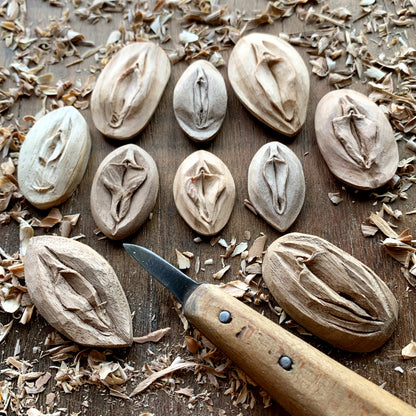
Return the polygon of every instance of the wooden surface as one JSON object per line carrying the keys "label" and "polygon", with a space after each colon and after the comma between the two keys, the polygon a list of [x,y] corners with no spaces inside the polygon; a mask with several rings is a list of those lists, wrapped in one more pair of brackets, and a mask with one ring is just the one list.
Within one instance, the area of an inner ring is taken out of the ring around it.
{"label": "wooden surface", "polygon": [[[225,250],[218,246],[211,247],[208,240],[196,245],[193,241],[196,235],[179,216],[175,207],[172,192],[174,174],[181,161],[192,152],[201,148],[211,151],[224,161],[234,177],[237,193],[236,203],[229,222],[221,234],[228,242],[234,236],[241,242],[246,229],[251,232],[252,240],[262,232],[268,235],[268,244],[281,235],[245,208],[243,202],[247,196],[247,170],[251,159],[260,146],[272,140],[278,140],[288,145],[300,158],[306,178],[306,196],[303,208],[297,220],[289,230],[319,235],[350,253],[376,271],[397,297],[400,309],[399,326],[389,341],[381,348],[370,354],[354,354],[335,349],[314,337],[302,337],[336,360],[412,405],[416,405],[416,373],[414,360],[403,361],[400,351],[415,337],[413,326],[416,314],[415,292],[407,289],[408,285],[400,271],[400,265],[386,254],[381,244],[382,236],[363,238],[360,227],[371,211],[378,209],[369,193],[358,193],[337,181],[328,170],[318,150],[313,126],[314,112],[319,99],[331,89],[327,82],[311,74],[311,88],[307,121],[299,134],[292,139],[288,139],[262,125],[240,104],[230,87],[225,66],[219,68],[226,81],[228,96],[228,108],[224,123],[217,137],[206,145],[197,145],[187,138],[175,120],[172,104],[174,86],[188,63],[182,62],[172,67],[172,75],[158,108],[145,130],[131,142],[136,143],[153,156],[159,168],[160,192],[151,220],[145,223],[138,232],[124,241],[145,246],[176,264],[175,249],[192,252],[203,260],[214,258],[214,264],[194,277],[199,281],[215,283],[212,274],[221,268],[220,256]],[[79,187],[72,197],[59,207],[63,214],[82,214],[74,234],[86,234],[81,241],[93,247],[109,261],[116,271],[134,313],[133,324],[134,336],[140,336],[158,328],[171,327],[171,331],[160,343],[138,345],[116,352],[118,356],[140,369],[158,354],[169,351],[184,343],[183,329],[168,292],[135,265],[122,248],[122,242],[99,239],[94,232],[96,228],[90,212],[89,193],[95,171],[106,155],[121,144],[105,139],[94,127],[89,109],[82,112],[89,125],[92,138],[92,153],[86,173]],[[189,410],[187,400],[161,390],[155,390],[142,401],[141,395],[130,401],[114,398],[94,386],[87,386],[67,395],[61,393],[58,407],[88,415],[127,415],[148,412],[158,415],[211,414],[206,405],[198,404],[194,410]],[[12,354],[18,339],[23,349],[20,357],[30,361],[38,357],[32,350],[36,346],[43,348],[44,339],[51,329],[41,317],[36,315],[27,326],[16,324],[0,348],[1,362]],[[227,415],[285,415],[276,404],[264,410],[260,396],[252,410],[233,406],[230,396],[223,395],[228,385],[221,384],[218,390],[197,382],[191,372],[183,372],[181,387],[193,387],[196,394],[207,389],[211,394],[215,416],[223,408]],[[91,25],[71,17],[71,26],[99,45],[104,43],[111,31],[120,27],[121,16],[115,15],[110,23],[101,22]],[[30,0],[27,4],[32,26],[46,21],[48,16],[59,16],[63,9],[53,8],[46,2]],[[90,60],[67,69],[63,64],[48,68],[56,79],[86,80]],[[0,225],[0,246],[8,253],[16,252],[19,246],[18,225]],[[308,29],[305,24],[294,17],[258,29],[268,33],[294,33]],[[41,100],[31,98],[22,101],[15,113],[18,118],[41,109]],[[261,10],[265,8],[266,0],[228,1],[231,7]],[[408,212],[416,207],[416,189],[410,188],[408,200],[397,203],[395,207]],[[355,16],[359,13],[359,2],[352,0],[326,2],[332,6],[348,6]],[[237,258],[226,262],[232,265],[223,282],[238,278],[239,262]],[[411,232],[416,232],[413,216],[407,216],[399,222],[399,231],[409,227]],[[0,43],[1,62],[7,67],[11,59],[11,52]],[[328,192],[340,192],[344,201],[335,207],[328,198]],[[367,93],[367,85],[355,80],[351,88]],[[174,20],[172,38],[182,31],[178,20]],[[40,219],[47,214],[30,207],[31,213]],[[49,369],[50,361],[41,360],[38,369]],[[257,310],[270,316],[267,304]],[[37,408],[44,404],[45,394],[40,394]],[[9,317],[0,312],[1,323],[9,322]],[[401,157],[411,154],[400,144]],[[299,48],[299,52],[308,61],[306,50]],[[227,62],[230,50],[222,52]],[[388,1],[379,3],[386,7],[392,7]],[[403,373],[394,370],[399,366],[403,369]],[[88,401],[88,407],[82,406],[84,400]]]}

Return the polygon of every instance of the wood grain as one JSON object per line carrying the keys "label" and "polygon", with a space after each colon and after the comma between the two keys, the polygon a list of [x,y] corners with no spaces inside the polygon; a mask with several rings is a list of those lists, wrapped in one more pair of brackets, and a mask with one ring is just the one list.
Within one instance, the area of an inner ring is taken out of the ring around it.
{"label": "wood grain", "polygon": [[[399,325],[392,337],[382,348],[367,354],[354,354],[335,349],[314,337],[302,336],[305,340],[344,365],[412,405],[416,406],[416,374],[414,360],[402,361],[400,350],[416,336],[413,326],[416,314],[416,292],[408,289],[398,263],[387,255],[380,244],[381,237],[363,238],[359,226],[375,208],[370,194],[346,188],[330,173],[318,150],[313,125],[315,108],[321,97],[331,89],[326,80],[312,76],[307,121],[296,138],[288,139],[258,122],[241,104],[231,89],[225,66],[219,69],[227,83],[228,107],[223,125],[215,139],[208,144],[200,145],[189,140],[176,122],[172,104],[174,86],[189,63],[181,62],[173,66],[170,81],[150,122],[139,136],[131,140],[147,151],[157,162],[160,178],[160,190],[152,218],[124,242],[143,245],[175,264],[175,249],[190,251],[200,256],[202,261],[213,257],[217,266],[206,266],[206,271],[194,276],[198,281],[215,283],[211,275],[220,268],[219,256],[224,250],[205,241],[198,245],[192,241],[196,234],[188,227],[175,208],[172,190],[174,175],[179,164],[192,152],[203,148],[216,154],[229,168],[236,184],[237,199],[229,223],[221,234],[228,242],[234,236],[241,242],[245,230],[249,230],[254,238],[263,232],[269,236],[268,245],[281,234],[244,207],[243,201],[247,196],[247,169],[253,156],[261,146],[270,141],[277,140],[287,144],[301,160],[306,178],[306,194],[303,208],[298,218],[288,231],[314,234],[326,239],[368,265],[387,283],[399,302]],[[139,336],[169,326],[173,329],[159,344],[137,345],[118,351],[117,355],[138,369],[158,355],[184,342],[183,330],[168,292],[134,264],[122,248],[121,242],[99,239],[94,232],[96,228],[91,216],[89,194],[94,175],[100,163],[119,143],[106,139],[95,129],[89,109],[82,112],[91,130],[92,152],[84,179],[71,198],[59,207],[63,214],[81,213],[81,219],[74,233],[86,234],[83,241],[104,256],[113,267],[121,282],[134,315],[133,334]],[[158,415],[192,415],[207,416],[211,413],[205,404],[190,410],[186,400],[159,390],[143,398],[139,395],[132,401],[117,399],[92,385],[68,395],[61,393],[58,406],[87,416],[106,415],[127,415],[149,412]],[[35,346],[43,347],[44,340],[52,328],[37,314],[27,326],[15,325],[0,349],[0,361],[13,354],[15,344],[19,339],[23,358],[29,361],[39,357],[32,351]],[[218,390],[197,383],[192,373],[184,373],[182,387],[191,386],[198,393],[208,389],[211,393],[215,415],[223,408],[227,415],[269,416],[287,414],[275,404],[264,410],[260,396],[253,409],[244,409],[233,406],[230,396],[224,396],[225,385]],[[71,19],[71,26],[98,46],[104,44],[110,32],[122,26],[122,16],[115,15],[108,24],[102,21],[92,26],[76,18]],[[49,68],[55,79],[86,80],[92,59],[68,68],[62,64]],[[52,7],[46,2],[28,0],[29,17],[33,24],[46,23],[49,16],[61,16],[62,9]],[[18,225],[0,225],[0,246],[8,253],[16,252],[19,246]],[[294,16],[258,30],[275,34],[280,31],[293,34],[309,28]],[[262,10],[267,5],[266,0],[231,0],[227,3],[233,8]],[[41,100],[23,100],[16,112],[17,117],[36,113],[42,106]],[[359,2],[352,0],[332,0],[327,2],[332,7],[345,6],[358,16]],[[408,200],[400,202],[400,210],[409,211],[416,207],[416,190],[410,189]],[[235,280],[239,269],[239,259],[232,259],[230,272],[225,275],[224,281]],[[6,66],[12,61],[11,51],[0,43],[1,63]],[[415,233],[415,223],[410,215],[400,220],[400,231],[408,227]],[[340,192],[344,202],[335,207],[328,198],[328,192]],[[171,35],[176,39],[182,28],[175,17]],[[351,87],[366,94],[368,87],[360,82],[354,82]],[[408,30],[410,46],[415,46],[414,28]],[[50,361],[40,360],[39,369],[49,370]],[[32,214],[41,219],[47,213],[30,208]],[[45,404],[45,394],[40,394],[38,407]],[[298,48],[299,53],[308,61],[305,49]],[[10,319],[1,312],[1,322],[6,323]],[[271,316],[265,305],[259,311]],[[227,49],[222,53],[227,63],[229,53]],[[394,7],[388,2],[379,1],[386,7]],[[409,155],[402,146],[400,155]],[[80,405],[87,398],[89,407]],[[403,373],[394,370],[399,366],[403,369]]]}
{"label": "wood grain", "polygon": [[[261,386],[292,415],[303,416],[354,416],[358,415],[391,416],[416,415],[416,410],[394,396],[317,350],[263,316],[254,312],[250,307],[230,296],[221,289],[209,284],[202,284],[194,291],[186,302],[184,309],[185,316],[204,333],[209,335],[212,342],[218,346],[256,382]],[[230,314],[230,320],[219,323],[219,315],[225,311]],[[282,358],[290,360],[285,366],[280,364]]]}

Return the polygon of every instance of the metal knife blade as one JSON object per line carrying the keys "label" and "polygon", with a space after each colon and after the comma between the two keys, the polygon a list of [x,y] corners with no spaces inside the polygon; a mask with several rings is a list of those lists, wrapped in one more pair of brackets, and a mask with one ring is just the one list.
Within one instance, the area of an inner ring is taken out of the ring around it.
{"label": "metal knife blade", "polygon": [[153,252],[143,247],[136,245],[125,243],[123,246],[129,255],[135,259],[149,274],[165,286],[175,297],[183,306],[190,295],[199,285],[199,284],[168,262]]}

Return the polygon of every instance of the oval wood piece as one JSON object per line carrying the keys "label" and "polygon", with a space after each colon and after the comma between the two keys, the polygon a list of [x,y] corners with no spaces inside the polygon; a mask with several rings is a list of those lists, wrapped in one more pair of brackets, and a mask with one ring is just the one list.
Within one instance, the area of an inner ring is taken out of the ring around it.
{"label": "oval wood piece", "polygon": [[179,213],[189,226],[195,231],[200,234],[208,236],[215,235],[227,224],[233,208],[235,200],[235,185],[232,175],[223,161],[213,154],[204,150],[200,150],[191,154],[182,162],[177,171],[174,179],[173,188],[174,200]]}
{"label": "oval wood piece", "polygon": [[93,121],[96,127],[103,135],[115,139],[123,140],[132,138],[140,132],[146,126],[157,107],[169,79],[171,71],[170,61],[163,49],[152,42],[145,41],[131,43],[124,47],[114,55],[104,68],[97,81],[91,97],[91,110]]}
{"label": "oval wood piece", "polygon": [[391,125],[381,109],[364,94],[348,89],[331,91],[323,97],[318,104],[315,114],[315,128],[317,142],[321,153],[331,172],[341,181],[355,188],[367,190],[377,188],[387,183],[395,174],[399,160],[398,148]]}
{"label": "oval wood piece", "polygon": [[132,344],[132,326],[130,310],[125,294],[113,269],[105,259],[90,247],[75,240],[56,236],[41,236],[30,239],[25,258],[25,280],[30,297],[41,315],[47,320],[50,325],[70,339],[83,345],[98,347],[124,347]]}
{"label": "oval wood piece", "polygon": [[272,295],[289,316],[309,331],[329,343],[341,349],[356,352],[368,352],[376,349],[386,342],[396,327],[398,319],[398,303],[389,288],[371,269],[355,258],[326,240],[316,236],[298,233],[289,233],[275,240],[269,247],[263,260],[263,277]]}
{"label": "oval wood piece", "polygon": [[189,137],[195,141],[206,141],[212,139],[218,132],[223,122],[225,116],[227,105],[227,93],[225,83],[221,74],[209,61],[199,60],[191,64],[184,72],[178,81],[174,89],[173,102],[174,112],[177,120],[180,126]]}
{"label": "oval wood piece", "polygon": [[261,121],[273,129],[283,134],[291,137],[297,134],[305,122],[309,97],[309,87],[310,83],[308,70],[301,56],[290,44],[276,36],[262,33],[253,33],[241,38],[234,47],[231,53],[228,66],[228,74],[231,85],[238,98],[251,113]]}
{"label": "oval wood piece", "polygon": [[280,232],[286,231],[294,222],[302,209],[305,195],[305,180],[302,166],[298,158],[293,151],[283,144],[276,142],[271,142],[262,146],[253,157],[248,170],[248,192],[250,200],[258,213],[263,219]]}
{"label": "oval wood piece", "polygon": [[147,219],[156,202],[159,188],[159,176],[157,166],[154,160],[145,150],[134,144],[127,144],[111,152],[101,163],[97,170],[93,180],[91,191],[91,211],[95,222],[100,230],[108,237],[112,239],[120,239],[125,238],[135,232]]}
{"label": "oval wood piece", "polygon": [[18,180],[21,191],[25,197],[31,204],[40,209],[46,209],[61,204],[71,196],[80,182],[85,172],[89,158],[91,146],[91,141],[88,126],[80,112],[73,107],[67,106],[50,112],[38,120],[29,131],[22,145],[19,156],[18,175]]}

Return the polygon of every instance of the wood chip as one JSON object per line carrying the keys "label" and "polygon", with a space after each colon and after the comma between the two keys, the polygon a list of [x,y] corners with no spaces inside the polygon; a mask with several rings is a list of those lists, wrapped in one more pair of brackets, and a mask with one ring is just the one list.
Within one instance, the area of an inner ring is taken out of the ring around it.
{"label": "wood chip", "polygon": [[361,231],[364,237],[371,237],[375,235],[378,231],[379,230],[377,227],[365,224],[361,224]]}
{"label": "wood chip", "polygon": [[4,340],[11,329],[11,328],[13,324],[14,320],[13,320],[8,323],[9,324],[2,325],[4,324],[0,324],[0,343]]}
{"label": "wood chip", "polygon": [[232,266],[228,265],[227,265],[217,272],[213,274],[213,278],[217,280],[218,280],[222,279],[225,274],[230,268]]}
{"label": "wood chip", "polygon": [[416,356],[416,342],[414,341],[412,341],[402,349],[401,354],[404,359],[408,359],[415,358]]}
{"label": "wood chip", "polygon": [[249,285],[241,281],[237,280],[219,286],[220,288],[226,292],[234,297],[239,298],[243,297],[250,289]]}
{"label": "wood chip", "polygon": [[185,361],[178,357],[170,366],[162,370],[156,372],[152,374],[138,385],[129,396],[130,398],[135,396],[146,390],[149,387],[157,380],[167,375],[180,370],[192,368],[196,367],[198,364],[194,362]]}
{"label": "wood chip", "polygon": [[140,337],[133,337],[133,342],[141,344],[144,343],[150,342],[154,342],[154,343],[158,342],[169,332],[171,328],[167,326],[167,328],[160,329],[152,332],[144,336]]}
{"label": "wood chip", "polygon": [[374,224],[385,236],[394,239],[398,237],[398,235],[390,226],[385,220],[378,215],[374,213],[371,213],[369,219],[370,223]]}
{"label": "wood chip", "polygon": [[176,249],[175,250],[177,258],[178,268],[181,270],[189,269],[190,267],[190,259],[181,252]]}
{"label": "wood chip", "polygon": [[244,242],[239,243],[234,249],[231,255],[231,257],[235,257],[242,254],[248,247],[248,242],[246,241],[242,241]]}
{"label": "wood chip", "polygon": [[331,202],[335,205],[337,205],[343,201],[343,198],[341,197],[339,192],[331,193],[332,192],[328,193],[328,196]]}
{"label": "wood chip", "polygon": [[249,247],[247,258],[248,263],[250,263],[255,259],[260,259],[262,258],[266,242],[267,242],[267,237],[266,235],[262,235],[258,237],[257,237],[250,248]]}
{"label": "wood chip", "polygon": [[46,217],[41,220],[37,225],[42,228],[50,228],[57,224],[61,222],[62,218],[62,214],[58,208],[52,208]]}

